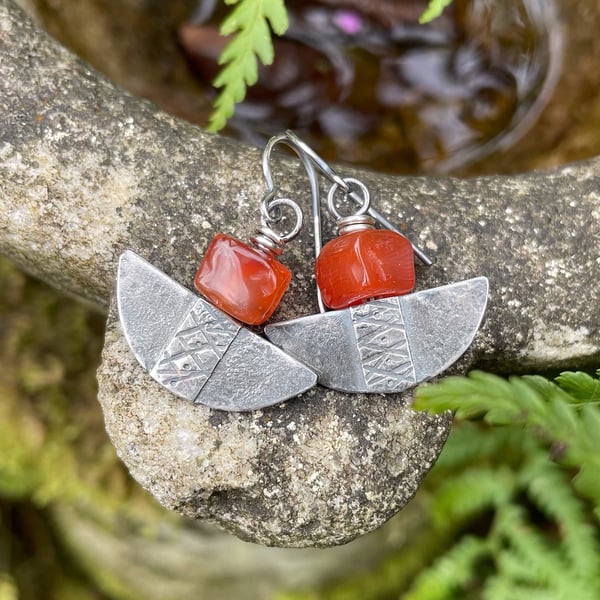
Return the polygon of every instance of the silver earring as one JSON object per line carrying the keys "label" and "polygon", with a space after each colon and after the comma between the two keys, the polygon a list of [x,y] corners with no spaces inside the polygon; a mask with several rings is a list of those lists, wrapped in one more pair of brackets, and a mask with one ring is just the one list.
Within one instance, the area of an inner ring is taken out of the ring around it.
{"label": "silver earring", "polygon": [[[254,410],[277,404],[302,393],[316,385],[316,373],[263,338],[244,328],[239,321],[254,325],[264,322],[275,309],[291,278],[289,270],[276,260],[285,244],[296,236],[302,226],[302,210],[292,199],[279,197],[269,173],[266,193],[261,202],[261,225],[249,245],[221,233],[212,240],[194,279],[195,286],[211,303],[188,290],[129,249],[120,256],[117,280],[117,297],[120,320],[126,339],[137,360],[158,383],[181,398],[219,410],[238,411]],[[290,232],[278,234],[272,227],[281,220],[281,209],[292,208],[296,221]],[[315,203],[319,203],[317,178],[311,164],[301,156],[308,172]],[[263,165],[267,164],[273,145],[289,141],[273,140],[264,151]],[[247,269],[252,269],[252,277],[244,278]],[[248,297],[257,301],[248,303]]]}
{"label": "silver earring", "polygon": [[[460,357],[471,344],[483,318],[488,297],[488,279],[481,277],[409,294],[414,284],[412,253],[428,265],[431,261],[371,208],[368,188],[355,178],[343,178],[291,131],[285,134],[331,182],[328,198],[328,210],[337,219],[340,236],[329,242],[320,253],[320,235],[315,237],[317,252],[316,275],[322,313],[266,326],[265,333],[272,342],[314,370],[321,385],[346,392],[381,393],[401,392],[444,371]],[[355,214],[341,216],[334,201],[341,192],[343,199],[360,204]],[[377,231],[373,227],[376,219],[387,228]],[[326,312],[324,304],[339,309]]]}

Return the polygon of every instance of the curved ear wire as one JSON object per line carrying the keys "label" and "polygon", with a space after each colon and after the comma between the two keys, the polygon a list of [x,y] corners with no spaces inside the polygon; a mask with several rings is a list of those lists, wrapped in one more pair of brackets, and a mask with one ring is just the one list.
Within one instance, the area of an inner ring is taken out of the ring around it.
{"label": "curved ear wire", "polygon": [[[294,151],[300,159],[307,173],[309,179],[311,191],[311,206],[313,221],[313,230],[315,259],[319,256],[322,246],[321,212],[319,183],[316,171],[311,161],[312,157],[303,147],[310,148],[294,134],[288,135],[293,132],[289,132],[272,137],[267,143],[264,149],[262,157],[262,164],[263,172],[267,187],[267,194],[276,194],[276,188],[274,183],[270,166],[270,160],[272,152],[275,146],[279,144],[285,145]],[[319,311],[322,313],[326,311],[318,286],[316,286]]]}
{"label": "curved ear wire", "polygon": [[[288,130],[278,138],[287,138],[289,147],[293,144],[297,153],[301,152],[313,162],[323,174],[333,185],[338,187],[352,200],[361,206],[363,202],[364,197],[356,193],[348,183],[348,178],[343,178],[321,157],[292,131]],[[370,206],[367,212],[374,218],[384,227],[398,234],[403,235],[395,226],[380,213],[371,206]],[[411,242],[412,249],[415,255],[421,262],[427,266],[431,266],[433,262],[421,249]]]}

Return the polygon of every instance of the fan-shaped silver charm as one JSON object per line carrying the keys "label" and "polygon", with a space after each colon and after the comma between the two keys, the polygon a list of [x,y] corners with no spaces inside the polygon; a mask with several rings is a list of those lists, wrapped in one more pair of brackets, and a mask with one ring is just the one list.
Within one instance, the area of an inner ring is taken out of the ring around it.
{"label": "fan-shaped silver charm", "polygon": [[117,297],[120,320],[126,338],[136,358],[155,380],[178,396],[216,409],[232,411],[249,411],[280,403],[304,392],[316,385],[316,374],[308,368],[266,340],[252,333],[206,301],[180,285],[132,251],[125,251],[120,258],[117,282]]}
{"label": "fan-shaped silver charm", "polygon": [[313,315],[266,326],[265,333],[272,342],[317,372],[319,384],[346,392],[384,393],[401,392],[444,371],[460,357],[471,344],[483,317],[488,297],[488,280],[484,276],[407,295],[371,301],[355,307]]}

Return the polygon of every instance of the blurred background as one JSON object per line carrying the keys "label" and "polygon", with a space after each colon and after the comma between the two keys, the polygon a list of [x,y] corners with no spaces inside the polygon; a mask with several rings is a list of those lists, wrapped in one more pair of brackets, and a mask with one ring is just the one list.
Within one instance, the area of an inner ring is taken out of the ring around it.
{"label": "blurred background", "polygon": [[[444,478],[443,466],[431,476],[405,516],[396,519],[372,542],[377,548],[370,560],[343,567],[344,551],[271,551],[228,539],[208,526],[189,523],[163,510],[128,477],[107,439],[96,398],[95,370],[100,360],[104,317],[17,271],[7,260],[0,259],[0,546],[0,599],[273,598],[399,599],[413,577],[463,530],[432,531],[426,506]],[[421,0],[287,0],[291,26],[285,36],[275,40],[275,63],[260,69],[259,79],[223,133],[258,145],[285,128],[293,128],[326,158],[392,173],[473,175],[527,171],[598,155],[600,148],[600,7],[597,0],[455,0],[439,19],[425,26],[416,22],[427,3]],[[51,34],[128,91],[151,100],[165,110],[204,127],[216,94],[210,85],[217,72],[216,60],[225,43],[217,28],[229,8],[214,0],[19,0]],[[235,558],[237,569],[222,568],[223,555]],[[473,531],[486,527],[485,518],[469,524]],[[307,574],[302,578],[292,576],[298,564]],[[319,561],[332,566],[319,570]]]}

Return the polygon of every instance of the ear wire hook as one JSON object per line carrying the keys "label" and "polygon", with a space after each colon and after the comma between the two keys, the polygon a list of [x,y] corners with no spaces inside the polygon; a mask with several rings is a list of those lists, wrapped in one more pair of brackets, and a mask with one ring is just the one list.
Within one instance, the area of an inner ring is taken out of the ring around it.
{"label": "ear wire hook", "polygon": [[[315,258],[319,257],[322,245],[320,194],[318,176],[307,154],[298,142],[299,138],[293,139],[286,133],[275,136],[270,139],[265,146],[262,156],[262,164],[263,172],[267,187],[267,196],[274,197],[277,191],[275,187],[269,162],[274,147],[279,144],[283,144],[287,146],[297,154],[305,168],[310,182],[311,192],[311,206],[313,217],[313,230],[315,253]],[[319,310],[323,314],[326,310],[318,286],[316,286],[317,292],[317,299]]]}
{"label": "ear wire hook", "polygon": [[[346,179],[342,178],[329,164],[291,130],[288,130],[277,138],[285,138],[292,144],[306,166],[306,162],[302,155],[307,156],[320,170],[331,183],[338,186],[351,200],[360,205],[363,201],[362,197],[354,192]],[[405,235],[379,212],[371,206],[367,212],[381,224],[386,228],[401,235]],[[433,262],[421,249],[411,242],[412,249],[415,255],[421,262],[427,266],[431,266]],[[320,251],[320,245],[318,246],[317,256]]]}

